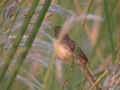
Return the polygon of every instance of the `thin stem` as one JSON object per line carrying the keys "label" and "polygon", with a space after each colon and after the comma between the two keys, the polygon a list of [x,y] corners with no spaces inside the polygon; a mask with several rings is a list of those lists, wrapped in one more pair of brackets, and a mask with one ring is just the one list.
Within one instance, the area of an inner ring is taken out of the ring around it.
{"label": "thin stem", "polygon": [[42,90],[47,90],[48,89],[48,85],[50,73],[53,68],[54,63],[55,59],[55,53],[53,51],[53,54],[51,58],[51,61],[50,62],[47,70],[44,78],[44,84]]}
{"label": "thin stem", "polygon": [[[92,86],[93,84],[94,86],[94,84],[96,81],[95,77],[94,77],[88,68],[88,66],[86,65],[81,66],[83,65],[79,66],[80,69],[83,70],[83,71],[88,79],[88,80]],[[97,90],[101,90],[101,87],[100,86],[96,86]]]}
{"label": "thin stem", "polygon": [[103,74],[99,76],[97,80],[96,80],[94,84],[93,82],[92,88],[91,86],[90,90],[94,90],[93,89],[98,83],[100,83],[101,80],[107,75],[108,71],[109,70],[105,70]]}

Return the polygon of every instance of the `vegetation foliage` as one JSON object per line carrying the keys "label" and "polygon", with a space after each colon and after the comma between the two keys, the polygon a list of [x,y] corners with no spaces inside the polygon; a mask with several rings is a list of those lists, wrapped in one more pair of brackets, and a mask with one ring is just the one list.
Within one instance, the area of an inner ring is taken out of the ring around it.
{"label": "vegetation foliage", "polygon": [[[120,18],[120,14],[119,10],[120,6],[120,0],[0,0],[0,90],[45,90],[108,90],[112,88],[114,90],[119,90],[120,86],[119,87],[120,82],[119,78],[120,74],[119,68],[120,66],[119,59],[120,49],[120,33],[119,28],[120,24],[119,20]],[[75,62],[70,65],[65,63],[57,57],[54,48],[55,39],[54,34],[53,28],[57,26],[61,26],[61,30],[58,40],[62,40],[62,39],[66,34],[70,36],[71,39],[75,41],[76,48],[75,49],[76,52],[79,52],[79,47],[84,53],[88,59],[87,66],[75,64],[78,62]],[[93,81],[89,81],[93,79]]]}

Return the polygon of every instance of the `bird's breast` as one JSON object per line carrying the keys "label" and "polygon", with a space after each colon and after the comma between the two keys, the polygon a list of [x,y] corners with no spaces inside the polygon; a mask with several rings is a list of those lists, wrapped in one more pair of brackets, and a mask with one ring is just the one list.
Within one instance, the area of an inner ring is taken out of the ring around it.
{"label": "bird's breast", "polygon": [[60,59],[65,60],[69,59],[72,55],[71,51],[70,51],[69,47],[66,47],[68,46],[56,40],[54,44],[54,49],[56,54]]}

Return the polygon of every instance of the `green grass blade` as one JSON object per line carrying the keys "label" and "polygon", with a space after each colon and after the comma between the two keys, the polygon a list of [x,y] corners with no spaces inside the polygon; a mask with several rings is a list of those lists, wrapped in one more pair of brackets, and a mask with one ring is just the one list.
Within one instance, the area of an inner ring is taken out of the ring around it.
{"label": "green grass blade", "polygon": [[112,64],[115,64],[115,59],[114,61],[115,57],[115,50],[113,41],[112,30],[112,22],[111,24],[112,19],[111,21],[112,18],[110,18],[110,13],[108,11],[108,4],[106,0],[101,0],[103,1],[104,9],[105,19],[107,26],[107,31],[108,29],[110,43],[112,55]]}
{"label": "green grass blade", "polygon": [[[13,69],[13,71],[10,76],[8,80],[6,85],[5,90],[9,90],[13,83],[18,72],[20,68],[23,63],[24,60],[28,53],[29,49],[30,49],[35,38],[37,34],[37,32],[38,32],[43,20],[46,13],[50,5],[51,1],[52,0],[46,0],[45,3],[45,4],[42,9],[41,12],[40,12],[36,22],[35,21],[35,25],[34,25],[30,34],[28,37],[28,38],[25,43],[25,45],[23,51],[20,55],[18,59],[18,61]],[[36,0],[37,3],[39,0]]]}
{"label": "green grass blade", "polygon": [[14,56],[19,45],[26,30],[28,25],[29,25],[29,23],[35,11],[36,6],[37,8],[38,0],[35,0],[32,4],[32,5],[29,11],[28,12],[27,16],[24,21],[17,35],[16,34],[17,37],[14,41],[12,47],[9,52],[5,60],[5,64],[4,64],[2,69],[0,73],[0,83],[2,81],[3,77],[5,74],[5,73],[7,70]]}
{"label": "green grass blade", "polygon": [[53,54],[51,58],[51,61],[50,62],[47,70],[44,78],[44,83],[43,81],[44,84],[42,90],[47,90],[48,89],[48,85],[50,73],[53,68],[54,63],[55,59],[55,53],[53,51]]}

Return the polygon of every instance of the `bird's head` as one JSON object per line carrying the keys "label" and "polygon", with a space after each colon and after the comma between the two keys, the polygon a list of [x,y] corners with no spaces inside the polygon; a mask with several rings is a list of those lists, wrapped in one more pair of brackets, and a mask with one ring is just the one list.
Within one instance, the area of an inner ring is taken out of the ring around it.
{"label": "bird's head", "polygon": [[54,37],[57,38],[58,38],[59,34],[61,30],[61,26],[58,26],[54,27]]}

